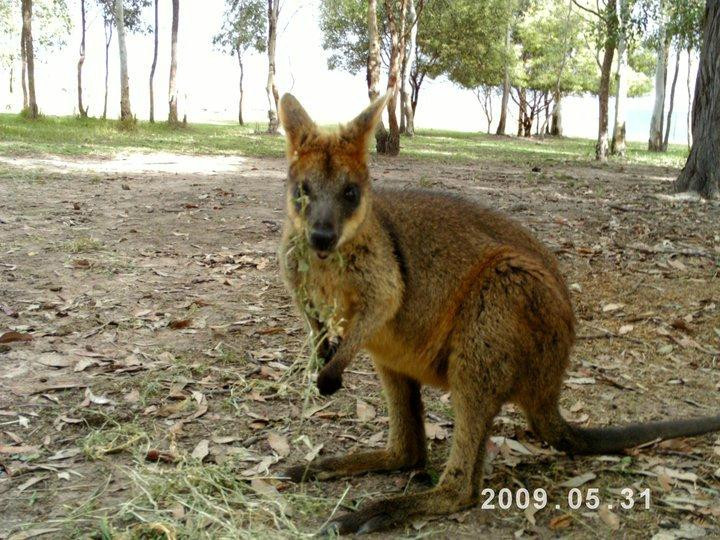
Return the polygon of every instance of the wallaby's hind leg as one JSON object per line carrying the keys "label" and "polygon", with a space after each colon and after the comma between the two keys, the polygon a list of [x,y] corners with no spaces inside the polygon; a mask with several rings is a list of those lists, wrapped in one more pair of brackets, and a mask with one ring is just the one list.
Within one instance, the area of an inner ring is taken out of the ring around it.
{"label": "wallaby's hind leg", "polygon": [[470,358],[452,355],[449,361],[449,377],[455,420],[452,448],[439,484],[435,488],[422,492],[379,500],[365,505],[355,512],[341,516],[330,525],[341,534],[357,532],[366,533],[387,528],[401,523],[411,516],[419,514],[448,514],[473,505],[477,502],[482,472],[486,442],[493,420],[502,405],[502,396],[495,393],[489,373],[494,362],[503,360],[502,356],[492,354],[488,347],[484,352],[489,354],[481,360],[477,355]]}
{"label": "wallaby's hind leg", "polygon": [[360,474],[373,471],[385,471],[421,467],[425,465],[426,449],[422,403],[419,383],[407,377],[376,364],[387,400],[389,412],[389,423],[390,427],[387,448],[382,450],[352,453],[344,456],[335,456],[321,459],[306,466],[302,465],[290,468],[286,473],[294,482],[314,478],[322,480]]}

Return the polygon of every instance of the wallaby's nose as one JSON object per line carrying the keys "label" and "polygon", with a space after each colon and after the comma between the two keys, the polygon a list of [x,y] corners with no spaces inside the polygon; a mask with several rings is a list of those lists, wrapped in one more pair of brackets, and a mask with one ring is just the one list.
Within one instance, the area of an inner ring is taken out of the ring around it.
{"label": "wallaby's nose", "polygon": [[327,225],[323,225],[321,226],[317,226],[312,229],[310,236],[310,243],[312,248],[320,252],[326,252],[331,250],[334,248],[337,241],[337,237],[336,233],[332,227]]}

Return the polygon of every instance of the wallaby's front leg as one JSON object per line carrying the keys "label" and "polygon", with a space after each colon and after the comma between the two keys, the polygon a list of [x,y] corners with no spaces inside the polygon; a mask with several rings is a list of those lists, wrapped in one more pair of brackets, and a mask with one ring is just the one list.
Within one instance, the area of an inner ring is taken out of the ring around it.
{"label": "wallaby's front leg", "polygon": [[374,471],[387,471],[421,467],[425,465],[426,451],[422,404],[419,383],[405,376],[386,369],[376,364],[387,400],[390,426],[387,448],[381,450],[352,453],[344,456],[328,457],[309,464],[297,466],[288,470],[286,474],[294,481],[300,481],[311,478],[328,479],[353,475]]}

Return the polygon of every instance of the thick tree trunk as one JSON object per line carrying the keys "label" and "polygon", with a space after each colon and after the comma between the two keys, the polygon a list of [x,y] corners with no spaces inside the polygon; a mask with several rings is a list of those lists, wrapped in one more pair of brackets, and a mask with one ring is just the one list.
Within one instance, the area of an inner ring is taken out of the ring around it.
{"label": "thick tree trunk", "polygon": [[85,0],[80,0],[81,14],[81,41],[79,57],[77,68],[77,79],[78,101],[78,107],[80,118],[87,118],[87,109],[83,106],[82,91],[82,69],[85,59],[86,27],[86,23]]}
{"label": "thick tree trunk", "polygon": [[159,0],[154,0],[154,42],[153,57],[149,81],[149,101],[150,99],[149,121],[153,124],[155,120],[154,109],[154,79],[157,63],[159,38],[158,31],[159,24],[158,17],[158,8]]}
{"label": "thick tree trunk", "polygon": [[108,86],[109,70],[109,50],[111,42],[113,29],[112,23],[110,21],[106,21],[104,25],[105,35],[105,65],[104,88],[104,102],[102,118],[107,119]]}
{"label": "thick tree trunk", "polygon": [[[388,138],[385,153],[392,156],[398,155],[400,150],[400,135],[397,117],[397,102],[401,61],[401,56],[404,49],[405,39],[405,25],[408,0],[385,0],[386,13],[388,21],[388,32],[390,36],[391,43],[390,58],[388,72],[388,87],[389,96],[387,108],[388,116]],[[395,8],[394,3],[397,7],[397,13]]]}
{"label": "thick tree trunk", "polygon": [[609,33],[609,37],[606,39],[602,64],[600,85],[598,98],[599,102],[599,122],[598,137],[596,145],[596,160],[604,161],[607,160],[609,152],[608,134],[609,114],[609,96],[611,71],[615,47],[615,41]]}
{"label": "thick tree trunk", "polygon": [[179,0],[172,0],[172,16],[171,39],[171,56],[169,80],[169,92],[168,90],[169,104],[168,123],[174,125],[178,125],[178,111],[177,76],[177,40],[179,21]]}
{"label": "thick tree trunk", "polygon": [[688,47],[687,52],[688,59],[686,85],[687,89],[688,103],[686,121],[687,139],[688,149],[692,148],[692,132],[691,125],[692,103],[691,83],[692,63],[692,51],[690,47]]}
{"label": "thick tree trunk", "polygon": [[[368,95],[371,102],[379,97],[380,69],[380,42],[377,18],[377,0],[368,0],[368,30],[369,50],[367,68],[367,75]],[[381,154],[386,152],[388,134],[381,119],[377,125],[375,134],[376,142],[376,151]]]}
{"label": "thick tree trunk", "polygon": [[239,89],[238,112],[238,122],[240,126],[244,125],[243,114],[243,103],[244,91],[243,86],[244,68],[242,60],[242,56],[240,47],[239,46],[235,48],[239,66]]}
{"label": "thick tree trunk", "polygon": [[117,29],[119,49],[120,71],[120,88],[121,92],[120,107],[120,119],[124,121],[130,120],[133,118],[131,109],[129,83],[127,53],[125,34],[124,17],[124,10],[122,0],[114,0],[114,12],[115,24]]}
{"label": "thick tree trunk", "polygon": [[679,73],[680,61],[680,52],[678,49],[676,56],[676,60],[673,79],[669,98],[668,111],[665,126],[665,134],[663,142],[663,151],[667,151],[669,143],[669,139],[671,127],[671,122],[674,106],[675,92]]}
{"label": "thick tree trunk", "polygon": [[626,43],[626,30],[627,26],[626,15],[626,4],[627,0],[617,0],[616,10],[619,26],[617,48],[618,56],[616,76],[617,86],[615,98],[615,112],[611,148],[611,154],[618,155],[624,157],[626,154],[626,106],[629,82],[628,79],[628,53]]}
{"label": "thick tree trunk", "polygon": [[662,151],[664,110],[667,76],[667,62],[669,45],[666,37],[664,25],[661,28],[660,42],[657,52],[657,59],[655,77],[655,95],[653,111],[651,119],[649,140],[648,145],[648,150],[658,152]]}
{"label": "thick tree trunk", "polygon": [[685,166],[675,183],[675,190],[679,192],[692,191],[708,198],[716,198],[720,192],[720,120],[720,0],[708,0],[706,4],[702,47],[697,75],[692,117],[693,145]]}
{"label": "thick tree trunk", "polygon": [[26,42],[26,30],[24,25],[21,32],[21,83],[23,95],[23,110],[28,110],[28,100],[27,77],[27,65]]}
{"label": "thick tree trunk", "polygon": [[[504,67],[503,88],[501,103],[500,117],[496,133],[498,135],[505,135],[506,128],[508,104],[510,95],[510,80],[509,65],[506,63]],[[510,48],[511,29],[509,25],[506,31],[506,38],[505,40],[506,50]]]}
{"label": "thick tree trunk", "polygon": [[562,122],[562,93],[556,93],[554,99],[554,105],[552,113],[551,125],[550,134],[557,137],[562,137],[563,133]]}
{"label": "thick tree trunk", "polygon": [[22,0],[22,9],[23,31],[25,39],[25,51],[27,70],[28,104],[26,110],[29,118],[38,118],[38,107],[36,99],[34,69],[34,59],[32,29],[32,0]]}
{"label": "thick tree trunk", "polygon": [[279,11],[279,0],[268,0],[268,40],[267,45],[268,67],[268,76],[267,80],[266,91],[268,102],[268,133],[273,134],[278,133],[279,122],[278,117],[278,108],[279,94],[275,82],[276,66],[275,62],[276,52],[277,26]]}
{"label": "thick tree trunk", "polygon": [[412,104],[410,93],[411,84],[410,75],[412,67],[416,60],[416,47],[418,27],[417,14],[414,0],[408,0],[407,15],[407,22],[412,25],[409,34],[409,42],[405,48],[406,52],[404,57],[403,70],[402,98],[401,100],[402,116],[405,120],[405,126],[401,131],[407,135],[412,137],[414,134],[414,110]]}

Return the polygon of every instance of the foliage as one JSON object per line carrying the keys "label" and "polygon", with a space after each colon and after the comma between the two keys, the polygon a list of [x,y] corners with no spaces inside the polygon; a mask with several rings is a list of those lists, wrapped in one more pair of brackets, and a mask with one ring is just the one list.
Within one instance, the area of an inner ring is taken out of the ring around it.
{"label": "foliage", "polygon": [[241,54],[251,47],[259,52],[264,52],[266,48],[267,19],[266,6],[264,0],[227,0],[225,12],[223,18],[223,25],[219,33],[214,36],[213,43],[218,49],[230,55]]}
{"label": "foliage", "polygon": [[705,4],[705,0],[672,0],[667,7],[667,29],[668,35],[672,37],[678,50],[689,49],[696,50],[700,50],[702,39],[703,19]]}
{"label": "foliage", "polygon": [[[152,5],[152,0],[123,0],[124,20],[125,31],[138,34],[149,34],[152,30],[152,26],[143,16],[142,10]],[[114,19],[114,0],[97,0],[102,12],[104,21],[109,25]]]}
{"label": "foliage", "polygon": [[[37,60],[41,60],[54,50],[62,47],[66,44],[72,25],[66,0],[33,0],[33,18],[32,22],[34,55]],[[22,24],[20,2],[14,2],[10,0],[0,0],[0,65],[9,66],[20,57],[20,35]]]}

